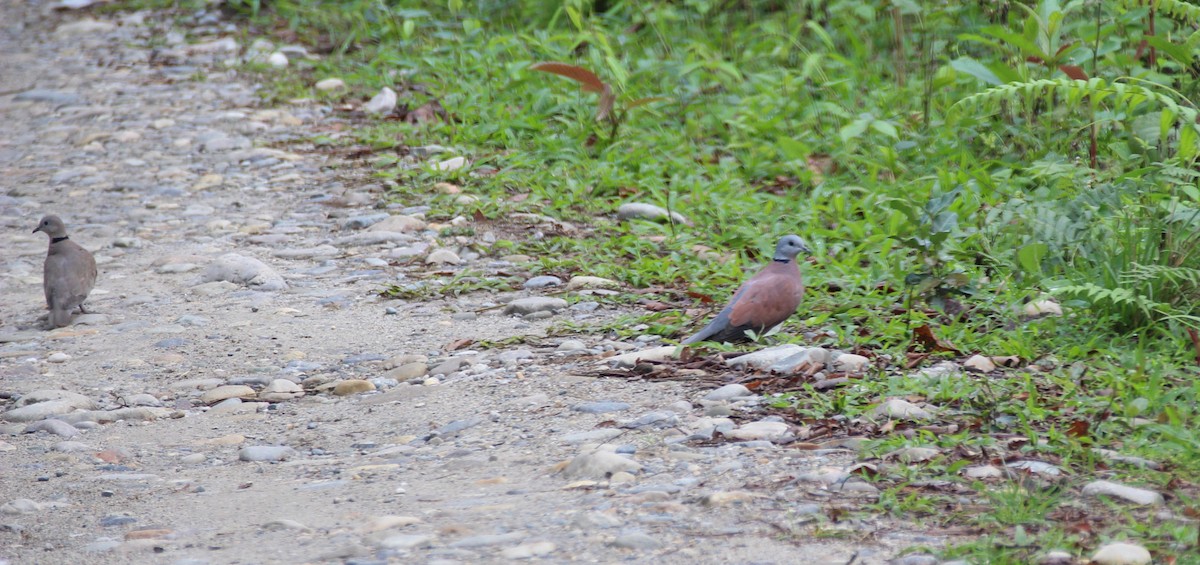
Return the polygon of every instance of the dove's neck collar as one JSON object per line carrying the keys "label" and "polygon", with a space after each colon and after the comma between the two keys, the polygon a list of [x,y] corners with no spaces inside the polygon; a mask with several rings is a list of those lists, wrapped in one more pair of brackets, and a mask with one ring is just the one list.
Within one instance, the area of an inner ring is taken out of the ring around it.
{"label": "dove's neck collar", "polygon": [[791,262],[791,259],[783,258],[775,258],[774,257],[773,262],[779,263],[786,264]]}
{"label": "dove's neck collar", "polygon": [[61,236],[63,237],[59,237],[51,238],[50,242],[53,243],[58,243],[70,239],[66,236]]}

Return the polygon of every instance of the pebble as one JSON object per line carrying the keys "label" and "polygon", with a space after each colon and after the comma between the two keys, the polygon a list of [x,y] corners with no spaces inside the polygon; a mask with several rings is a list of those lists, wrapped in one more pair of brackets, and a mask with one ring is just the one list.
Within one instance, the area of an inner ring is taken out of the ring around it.
{"label": "pebble", "polygon": [[605,479],[617,472],[628,472],[635,473],[641,469],[641,465],[625,457],[609,451],[593,451],[577,455],[562,472],[568,478]]}
{"label": "pebble", "polygon": [[643,203],[626,203],[618,207],[617,216],[619,220],[626,221],[633,219],[639,219],[657,222],[666,222],[669,220],[678,224],[691,225],[688,219],[681,214],[655,205]]}
{"label": "pebble", "polygon": [[1063,313],[1062,307],[1056,301],[1048,299],[1043,299],[1030,302],[1024,305],[1023,312],[1026,316],[1035,318],[1044,316],[1055,317],[1061,317]]}
{"label": "pebble", "polygon": [[1101,480],[1088,483],[1083,487],[1082,491],[1085,495],[1096,496],[1106,496],[1118,498],[1139,505],[1164,505],[1164,497],[1159,493],[1151,490],[1134,487],[1108,481]]}
{"label": "pebble", "polygon": [[1113,542],[1101,547],[1092,555],[1092,565],[1145,565],[1152,562],[1152,557],[1148,550],[1142,546],[1124,542]]}
{"label": "pebble", "polygon": [[916,420],[925,420],[933,418],[932,414],[920,407],[903,399],[891,398],[886,400],[875,408],[873,412],[875,415],[890,418]]}
{"label": "pebble", "polygon": [[559,277],[544,275],[530,278],[523,284],[523,288],[528,289],[538,289],[556,286],[560,286],[564,283]]}
{"label": "pebble", "polygon": [[942,562],[937,557],[929,554],[914,553],[893,559],[888,561],[888,565],[938,565]]}
{"label": "pebble", "polygon": [[636,531],[621,533],[612,541],[611,545],[621,548],[644,550],[652,550],[662,548],[662,543],[645,533]]}
{"label": "pebble", "polygon": [[74,437],[80,433],[78,429],[64,421],[55,419],[46,419],[41,421],[33,422],[24,429],[24,433],[32,433],[40,431],[44,431],[61,437],[68,438]]}
{"label": "pebble", "polygon": [[371,231],[378,231],[402,233],[416,232],[425,229],[427,225],[425,221],[413,216],[403,215],[390,215],[371,225],[367,228]]}
{"label": "pebble", "polygon": [[790,431],[788,424],[782,422],[768,421],[757,421],[745,424],[725,433],[726,436],[740,440],[749,441],[762,440],[771,441],[781,438]]}
{"label": "pebble", "polygon": [[521,544],[517,546],[506,548],[501,551],[501,557],[508,559],[526,559],[548,555],[554,552],[557,546],[552,542],[544,541]]}
{"label": "pebble", "polygon": [[326,78],[315,83],[314,88],[317,90],[326,92],[331,91],[347,89],[346,83],[340,78]]}
{"label": "pebble", "polygon": [[256,394],[253,388],[245,385],[223,385],[204,392],[199,399],[206,404],[214,404],[221,401],[232,398],[251,398]]}
{"label": "pebble", "polygon": [[984,373],[993,371],[996,367],[992,360],[985,356],[977,354],[969,358],[963,362],[963,367]]}
{"label": "pebble", "polygon": [[748,388],[743,385],[734,383],[725,385],[706,394],[703,399],[715,401],[724,400],[730,400],[735,398],[753,396],[753,394]]}
{"label": "pebble", "polygon": [[621,368],[632,368],[640,362],[649,361],[662,361],[677,357],[677,352],[678,348],[675,346],[663,346],[661,347],[627,353],[618,355],[601,360],[598,364],[605,365],[612,365]]}
{"label": "pebble", "polygon": [[586,413],[597,414],[623,411],[629,409],[632,405],[622,402],[602,401],[596,402],[587,402],[574,405],[573,410]]}
{"label": "pebble", "polygon": [[337,396],[344,396],[368,392],[376,390],[375,386],[371,381],[359,379],[338,381],[333,388],[333,394]]}
{"label": "pebble", "polygon": [[804,348],[794,344],[786,344],[767,348],[731,359],[726,362],[729,367],[742,370],[753,368],[758,369],[765,369],[791,356],[803,352]]}
{"label": "pebble", "polygon": [[427,534],[395,534],[384,538],[377,543],[380,547],[392,549],[411,549],[430,546],[434,540],[434,536]]}
{"label": "pebble", "polygon": [[620,284],[616,281],[606,278],[591,276],[573,276],[567,283],[566,290],[595,289],[612,289],[619,288]]}
{"label": "pebble", "polygon": [[581,351],[586,350],[587,346],[583,341],[571,339],[567,339],[562,341],[556,348],[556,351],[564,352]]}
{"label": "pebble", "polygon": [[383,87],[378,94],[371,98],[363,107],[363,111],[368,114],[379,115],[384,115],[392,113],[397,104],[397,96],[394,90],[387,87]]}
{"label": "pebble", "polygon": [[257,259],[229,252],[208,265],[202,276],[202,282],[208,282],[223,281],[246,286],[255,290],[270,291],[284,290],[289,287],[280,275],[264,263]]}
{"label": "pebble", "polygon": [[503,311],[504,315],[515,315],[524,316],[535,313],[542,312],[556,312],[566,308],[568,306],[566,301],[560,298],[544,297],[527,297],[514,300],[507,305]]}
{"label": "pebble", "polygon": [[71,359],[71,356],[65,353],[61,352],[56,352],[51,354],[47,357],[47,361],[51,363],[63,363]]}
{"label": "pebble", "polygon": [[855,354],[843,353],[832,360],[832,370],[837,371],[855,374],[864,372],[870,365],[870,361],[867,357]]}
{"label": "pebble", "polygon": [[462,259],[454,252],[448,249],[437,249],[428,254],[425,260],[425,264],[442,265],[457,265],[462,263]]}
{"label": "pebble", "polygon": [[[467,162],[465,157],[458,156],[435,163],[433,168],[438,171],[453,171],[461,169],[466,166]],[[475,201],[475,197],[467,195],[460,195],[455,201],[461,204],[469,204]]]}
{"label": "pebble", "polygon": [[804,347],[799,351],[769,365],[769,371],[785,374],[790,374],[799,370],[805,370],[811,367],[828,363],[830,355],[829,351],[823,348],[817,347]]}
{"label": "pebble", "polygon": [[240,449],[238,453],[239,460],[249,462],[267,462],[282,461],[299,455],[295,449],[287,446],[271,446],[262,445],[258,446],[247,446]]}

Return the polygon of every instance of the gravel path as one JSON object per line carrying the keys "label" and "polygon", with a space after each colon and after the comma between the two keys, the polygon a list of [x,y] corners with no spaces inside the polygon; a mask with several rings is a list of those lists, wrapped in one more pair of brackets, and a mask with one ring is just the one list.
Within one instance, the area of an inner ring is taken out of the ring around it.
{"label": "gravel path", "polygon": [[[420,284],[441,271],[512,268],[512,260],[485,254],[488,235],[442,238],[423,220],[421,202],[395,204],[359,170],[306,150],[302,140],[341,118],[315,103],[263,108],[253,86],[223,63],[240,55],[232,26],[210,15],[178,31],[168,19],[140,13],[106,17],[50,10],[44,2],[0,1],[0,224],[3,228],[0,283],[0,563],[219,563],[382,562],[475,563],[527,558],[551,562],[756,563],[882,563],[914,544],[938,545],[945,540],[911,533],[912,526],[858,519],[833,520],[834,509],[874,502],[876,488],[842,472],[856,453],[841,447],[804,451],[778,445],[790,427],[757,413],[761,400],[733,386],[717,394],[694,383],[655,383],[585,376],[606,355],[635,346],[594,337],[545,338],[547,327],[560,320],[604,321],[619,311],[581,295],[568,309],[556,300],[533,300],[518,318],[503,304],[542,293],[476,293],[448,300],[388,300],[377,295],[386,284]],[[41,266],[47,238],[29,232],[46,212],[63,216],[73,240],[94,252],[101,273],[86,314],[61,330],[42,330]],[[525,345],[496,349],[448,348],[458,340],[502,340],[534,335]],[[716,430],[736,433],[742,442],[704,442]]]}

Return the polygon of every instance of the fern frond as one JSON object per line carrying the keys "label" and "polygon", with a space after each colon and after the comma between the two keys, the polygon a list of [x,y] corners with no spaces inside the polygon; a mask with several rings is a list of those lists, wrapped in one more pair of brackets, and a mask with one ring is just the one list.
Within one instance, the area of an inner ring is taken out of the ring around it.
{"label": "fern frond", "polygon": [[1164,15],[1181,22],[1192,23],[1200,20],[1200,6],[1179,0],[1121,0],[1117,3],[1125,7],[1135,7],[1150,6],[1154,8],[1158,14]]}
{"label": "fern frond", "polygon": [[1042,97],[1076,108],[1086,105],[1094,112],[1105,106],[1113,112],[1131,116],[1148,112],[1156,108],[1161,111],[1159,136],[1165,140],[1179,127],[1195,128],[1200,110],[1180,104],[1171,96],[1137,84],[1107,81],[1101,78],[1094,78],[1084,81],[1064,77],[1056,79],[1042,79],[1025,82],[1015,82],[997,86],[959,100],[949,109],[952,114],[965,111],[972,107],[998,107],[1003,103],[1019,105],[1028,101],[1032,97]]}

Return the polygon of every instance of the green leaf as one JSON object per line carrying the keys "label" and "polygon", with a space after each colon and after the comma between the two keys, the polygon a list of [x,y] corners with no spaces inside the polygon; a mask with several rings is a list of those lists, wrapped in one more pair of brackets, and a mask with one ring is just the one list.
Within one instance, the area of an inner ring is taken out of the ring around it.
{"label": "green leaf", "polygon": [[894,139],[898,139],[898,132],[896,126],[889,122],[880,120],[876,120],[871,123],[871,128],[880,133]]}
{"label": "green leaf", "polygon": [[961,57],[950,62],[950,66],[957,71],[965,73],[979,80],[991,85],[999,85],[1005,83],[994,72],[975,59],[968,57]]}
{"label": "green leaf", "polygon": [[1044,243],[1037,242],[1028,244],[1019,249],[1017,255],[1018,261],[1023,270],[1032,274],[1041,274],[1041,262],[1049,252],[1049,246]]}
{"label": "green leaf", "polygon": [[946,234],[951,232],[957,226],[958,216],[955,212],[944,212],[934,217],[932,224],[932,231],[936,234]]}
{"label": "green leaf", "polygon": [[862,136],[868,128],[872,119],[869,116],[860,118],[851,122],[839,130],[839,135],[844,143]]}
{"label": "green leaf", "polygon": [[1187,46],[1174,43],[1162,36],[1154,35],[1144,36],[1144,40],[1151,46],[1166,54],[1179,63],[1186,66],[1190,66],[1195,60],[1193,53]]}

